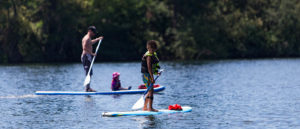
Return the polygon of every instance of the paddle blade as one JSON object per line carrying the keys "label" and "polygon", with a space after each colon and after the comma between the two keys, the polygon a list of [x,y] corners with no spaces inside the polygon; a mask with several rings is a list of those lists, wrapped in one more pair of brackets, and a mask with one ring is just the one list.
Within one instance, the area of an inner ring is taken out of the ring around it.
{"label": "paddle blade", "polygon": [[136,110],[142,108],[144,105],[145,100],[143,96],[141,96],[141,97],[132,107],[133,110]]}
{"label": "paddle blade", "polygon": [[88,74],[85,79],[84,84],[84,86],[88,86],[86,85],[90,84],[90,75]]}

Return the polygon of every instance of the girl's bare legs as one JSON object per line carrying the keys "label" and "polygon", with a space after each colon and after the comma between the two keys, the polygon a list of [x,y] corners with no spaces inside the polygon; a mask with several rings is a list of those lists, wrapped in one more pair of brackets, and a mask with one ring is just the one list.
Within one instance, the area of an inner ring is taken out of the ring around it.
{"label": "girl's bare legs", "polygon": [[147,106],[149,102],[149,101],[148,97],[150,92],[148,92],[145,97],[145,100],[143,109],[144,111],[148,110]]}
{"label": "girl's bare legs", "polygon": [[153,91],[154,93],[153,87],[152,87],[149,92],[149,109],[147,110],[156,112],[159,110],[157,110],[152,107],[154,97],[153,99]]}
{"label": "girl's bare legs", "polygon": [[[146,93],[145,99],[144,106],[143,110],[145,111],[149,109],[148,108],[147,106],[149,102],[149,98],[148,100],[150,93],[149,95],[151,88],[147,94]],[[150,86],[149,80],[147,86]]]}

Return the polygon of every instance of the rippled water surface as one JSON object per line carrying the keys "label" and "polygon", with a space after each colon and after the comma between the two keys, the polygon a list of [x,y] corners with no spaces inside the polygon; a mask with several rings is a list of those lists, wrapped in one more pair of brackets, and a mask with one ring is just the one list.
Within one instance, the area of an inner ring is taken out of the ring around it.
{"label": "rippled water surface", "polygon": [[[191,62],[165,62],[161,64],[165,71],[162,76],[158,79],[157,83],[166,86],[165,90],[159,93],[155,94],[154,107],[159,109],[166,108],[171,104],[190,105],[193,109],[191,113],[169,114],[150,116],[114,117],[102,117],[101,113],[105,111],[128,111],[135,102],[139,99],[141,95],[115,95],[81,96],[35,96],[34,92],[40,90],[79,91],[83,91],[84,72],[81,64],[33,64],[11,65],[0,65],[0,128],[164,128],[253,128],[300,128],[300,59],[265,59],[261,60],[229,60],[213,61]],[[92,87],[99,91],[110,91],[110,86],[112,73],[116,71],[121,73],[121,81],[123,86],[127,86],[132,85],[134,90],[142,83],[140,71],[140,62],[133,63],[98,63],[94,65],[94,75],[92,79]]]}

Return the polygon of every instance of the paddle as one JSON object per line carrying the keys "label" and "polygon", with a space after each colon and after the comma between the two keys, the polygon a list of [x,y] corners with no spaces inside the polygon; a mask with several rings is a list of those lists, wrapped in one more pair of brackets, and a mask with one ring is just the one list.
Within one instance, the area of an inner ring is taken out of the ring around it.
{"label": "paddle", "polygon": [[89,70],[84,82],[84,86],[88,86],[86,85],[90,84],[90,77],[91,79],[90,74],[91,70],[95,59],[100,45],[102,40],[103,39],[99,40],[99,42],[96,49],[95,54],[95,55],[92,60]]}
{"label": "paddle", "polygon": [[[141,95],[141,97],[132,107],[133,110],[136,110],[142,108],[144,106],[145,98],[145,97],[148,92],[152,87],[154,84],[150,84],[150,85],[144,93],[142,97]],[[163,69],[159,71],[160,73],[155,79],[154,81],[158,80],[157,79],[161,74],[164,70],[165,69]]]}

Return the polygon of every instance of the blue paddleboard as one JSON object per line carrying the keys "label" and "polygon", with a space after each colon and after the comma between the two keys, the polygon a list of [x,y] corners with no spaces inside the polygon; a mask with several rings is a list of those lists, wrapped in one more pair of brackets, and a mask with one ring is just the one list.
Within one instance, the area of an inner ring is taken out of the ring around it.
{"label": "blue paddleboard", "polygon": [[[136,90],[127,90],[111,91],[95,92],[89,92],[73,91],[36,91],[35,94],[38,95],[105,95],[122,94],[142,94],[148,89],[138,89]],[[154,88],[154,92],[158,92],[163,90],[166,88],[163,86],[159,86],[161,87]]]}
{"label": "blue paddleboard", "polygon": [[102,116],[108,117],[125,116],[141,116],[154,115],[165,114],[178,113],[191,112],[192,110],[192,108],[188,106],[182,106],[182,110],[175,110],[161,109],[157,111],[159,112],[145,111],[135,111],[119,112],[104,112],[103,111]]}

